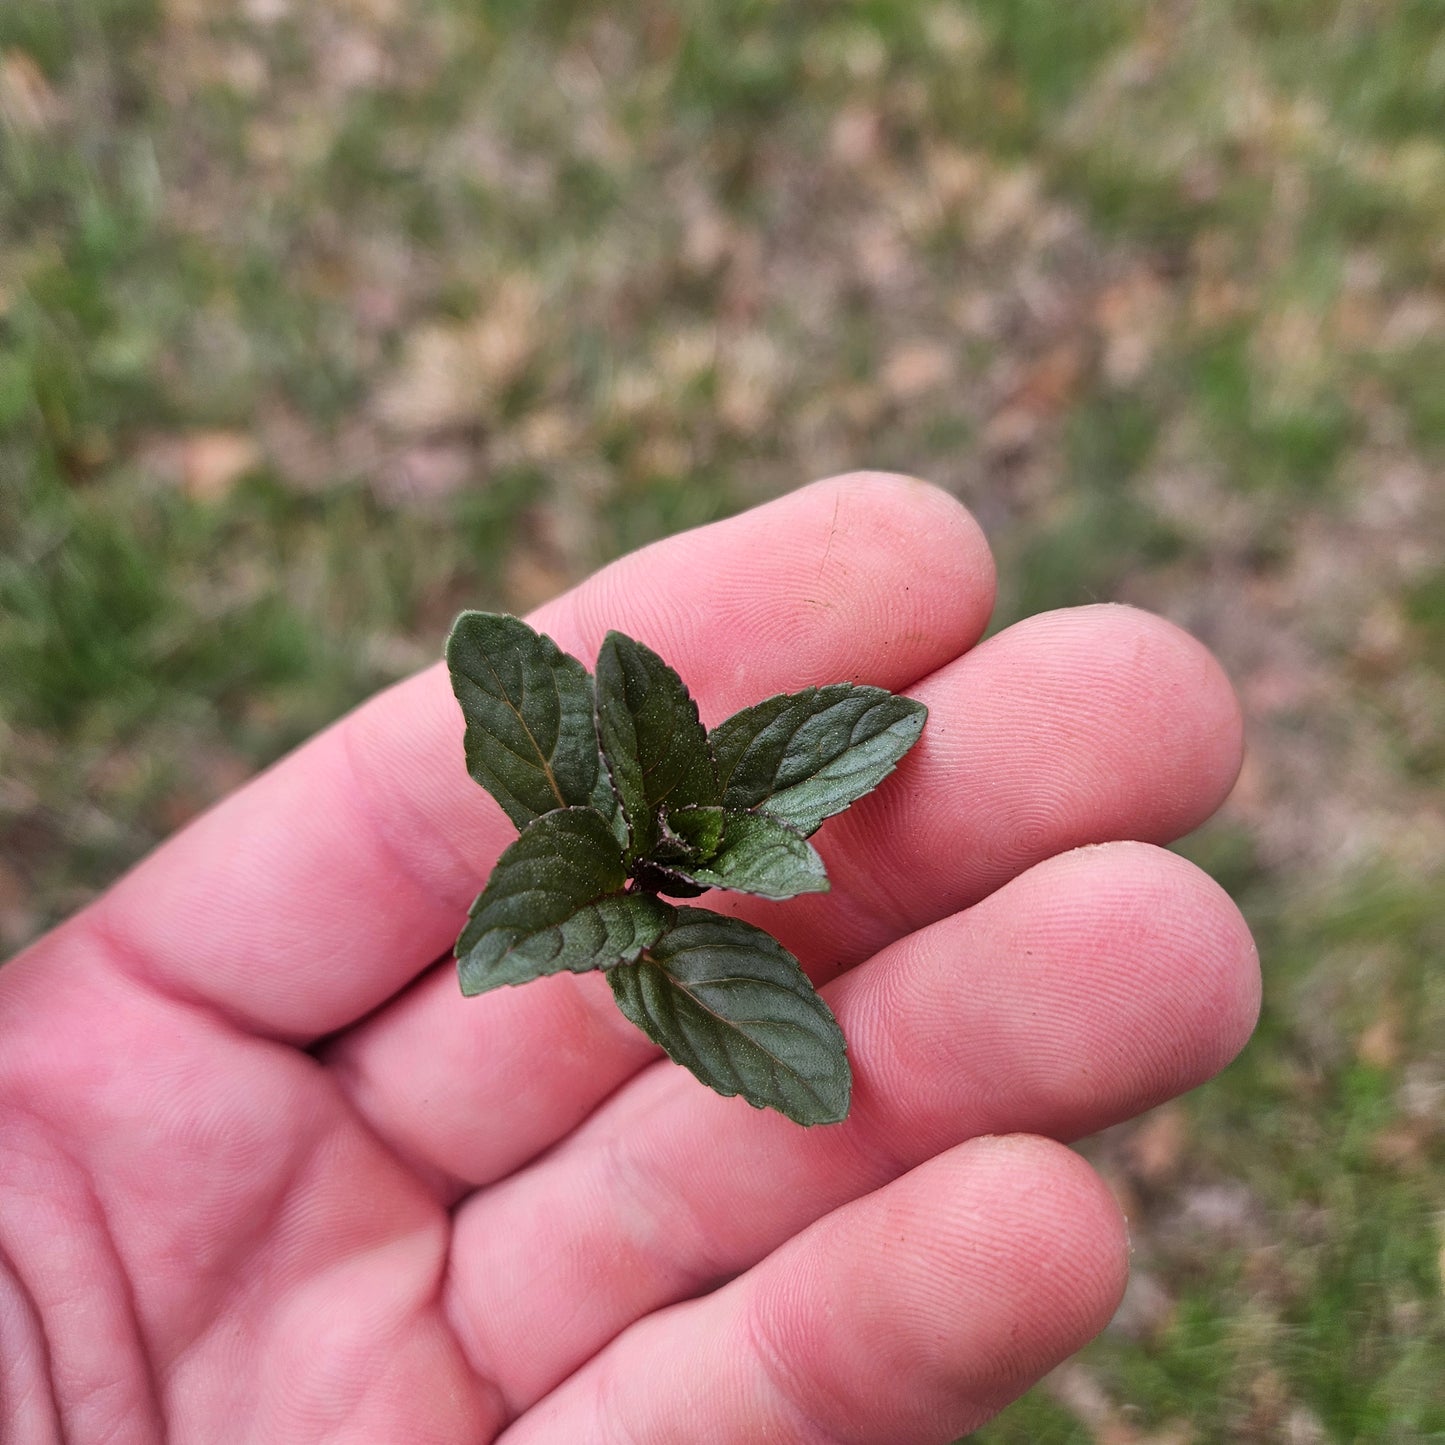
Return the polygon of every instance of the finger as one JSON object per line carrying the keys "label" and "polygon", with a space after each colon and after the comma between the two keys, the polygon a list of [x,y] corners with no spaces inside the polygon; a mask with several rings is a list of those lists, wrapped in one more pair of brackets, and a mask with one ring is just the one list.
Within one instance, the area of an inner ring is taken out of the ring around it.
{"label": "finger", "polygon": [[[169,992],[208,1003],[248,1028],[301,1040],[330,1032],[377,1006],[452,944],[471,898],[513,831],[500,809],[465,775],[461,720],[444,671],[434,669],[378,697],[169,842],[85,918],[119,964]],[[675,662],[713,718],[773,691],[848,677],[900,689],[976,641],[992,604],[992,564],[978,528],[957,503],[939,490],[907,479],[863,473],[810,487],[729,521],[671,539],[624,559],[541,611],[535,621],[565,649],[590,661],[609,626],[638,635]]]}
{"label": "finger", "polygon": [[1232,687],[1213,656],[1195,639],[1161,618],[1130,608],[1105,604],[1041,614],[1014,625],[908,691],[931,708],[922,743],[900,764],[900,784],[870,796],[830,823],[821,838],[833,892],[804,896],[769,918],[778,937],[809,963],[841,970],[902,935],[972,903],[1042,859],[1081,845],[1128,839],[1166,844],[1191,831],[1218,809],[1235,781],[1242,757],[1242,719]]}
{"label": "finger", "polygon": [[1127,1242],[1121,1216],[1103,1184],[1081,1160],[1052,1142],[1018,1137],[975,1140],[823,1219],[752,1272],[715,1293],[642,1320],[502,1435],[499,1445],[581,1440],[650,1445],[706,1440],[711,1445],[748,1445],[761,1439],[799,1445],[943,1445],[982,1423],[1105,1326],[1121,1295],[1127,1270]]}
{"label": "finger", "polygon": [[1246,926],[1223,891],[1184,859],[1144,844],[1116,844],[1063,855],[1036,867],[972,909],[904,939],[825,990],[847,1037],[855,1079],[852,1113],[843,1125],[805,1130],[735,1099],[719,1099],[667,1061],[643,1072],[570,1139],[531,1167],[468,1200],[455,1215],[453,1309],[474,1366],[497,1381],[514,1410],[528,1407],[632,1321],[748,1268],[809,1222],[971,1136],[1020,1131],[1069,1140],[1131,1116],[1212,1076],[1244,1045],[1258,1009],[1258,966]]}
{"label": "finger", "polygon": [[[966,907],[1033,863],[1077,845],[1130,837],[1165,842],[1206,818],[1226,793],[1239,764],[1240,716],[1227,680],[1201,644],[1159,618],[1123,607],[1095,607],[1035,617],[997,636],[909,690],[931,706],[922,739],[883,788],[825,826],[818,836],[833,884],[831,893],[775,906],[709,894],[708,905],[741,913],[781,937],[819,979],[831,977],[903,934]],[[603,980],[567,976],[489,995],[475,1007],[458,1008],[451,969],[442,968],[341,1043],[331,1056],[360,1111],[401,1154],[441,1178],[473,1186],[503,1177],[563,1135],[656,1052],[619,1014]]]}

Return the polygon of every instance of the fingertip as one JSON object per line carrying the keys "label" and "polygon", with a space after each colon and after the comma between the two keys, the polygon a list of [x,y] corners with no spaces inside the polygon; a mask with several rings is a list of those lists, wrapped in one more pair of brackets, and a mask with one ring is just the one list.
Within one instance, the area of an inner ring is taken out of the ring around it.
{"label": "fingertip", "polygon": [[1039,863],[980,903],[914,933],[832,987],[830,999],[848,1031],[861,1103],[888,1118],[887,1148],[906,1137],[915,1150],[938,1149],[962,1131],[1026,1130],[1061,1139],[1080,1138],[1203,1084],[1227,1066],[1246,1044],[1257,1019],[1260,997],[1258,957],[1246,923],[1225,890],[1187,860],[1152,843],[1112,842],[1081,847]]}
{"label": "fingertip", "polygon": [[1195,1024],[1189,1034],[1197,1046],[1196,1077],[1188,1082],[1201,1084],[1227,1066],[1244,1049],[1258,1021],[1262,992],[1259,954],[1252,932],[1237,903],[1219,882],[1187,858],[1152,843],[1111,843],[1099,847],[1139,876],[1143,882],[1139,907],[1153,918],[1171,920],[1180,945],[1167,953],[1178,969],[1177,990],[1192,997]]}
{"label": "fingertip", "polygon": [[[1243,759],[1242,713],[1233,687],[1220,664],[1200,641],[1169,620],[1126,604],[1106,603],[1051,611],[1026,618],[991,639],[967,659],[970,666],[1004,672],[1019,702],[1028,701],[1046,723],[1056,724],[1062,735],[1093,739],[1093,751],[1079,757],[1078,767],[1099,773],[1098,797],[1135,798],[1142,838],[1164,843],[1191,831],[1216,811],[1233,786]],[[1016,749],[1011,757],[1017,767],[1025,753]]]}
{"label": "fingertip", "polygon": [[[1038,866],[1011,886],[1020,894],[1035,893],[1039,902],[1030,911],[1037,934],[1048,927],[1049,914],[1060,935],[1068,934],[1077,957],[1078,986],[1137,1006],[1149,999],[1154,1022],[1150,1030],[1133,1021],[1153,1047],[1138,1051],[1155,1065],[1147,1106],[1161,1089],[1168,1097],[1204,1082],[1229,1064],[1245,1046],[1257,1022],[1262,995],[1258,952],[1247,921],[1227,891],[1196,864],[1163,846],[1141,841],[1113,841],[1076,848]],[[996,906],[1010,907],[1010,889],[996,896]]]}
{"label": "fingertip", "polygon": [[1111,603],[1076,609],[1082,618],[1103,615],[1107,631],[1114,633],[1122,657],[1132,664],[1136,674],[1157,678],[1155,702],[1173,721],[1173,745],[1180,764],[1196,771],[1191,786],[1193,803],[1207,818],[1220,806],[1231,790],[1242,766],[1244,742],[1243,714],[1235,689],[1219,661],[1205,644],[1177,624],[1161,616],[1127,604]]}
{"label": "fingertip", "polygon": [[[945,1159],[959,1171],[959,1187],[985,1199],[1009,1200],[1014,1209],[1012,1249],[1021,1267],[1035,1277],[1027,1290],[1018,1276],[1007,1281],[1009,1298],[1028,1297],[1029,1319],[1039,1334],[1031,1348],[1046,1359],[1062,1358],[1091,1340],[1112,1318],[1128,1281],[1130,1245],[1127,1223],[1115,1195],[1094,1168],[1071,1148],[1050,1138],[1031,1134],[981,1135],[956,1147]],[[1052,1305],[1046,1312],[1037,1307],[1044,1298]],[[976,1221],[966,1220],[966,1228],[976,1229]]]}
{"label": "fingertip", "polygon": [[996,591],[994,563],[981,529],[959,502],[937,486],[892,473],[857,472],[811,484],[738,516],[665,539],[619,560],[543,610],[533,620],[577,655],[590,658],[599,639],[619,621],[660,654],[700,675],[694,690],[709,722],[769,692],[846,680],[868,682],[899,691],[971,647],[986,628]]}
{"label": "fingertip", "polygon": [[749,1335],[763,1358],[783,1362],[789,1401],[825,1429],[866,1420],[881,1438],[948,1439],[976,1427],[1105,1328],[1122,1298],[1128,1271],[1128,1237],[1121,1211],[1106,1185],[1082,1158],[1045,1137],[1009,1134],[977,1137],[947,1151],[814,1227],[780,1257],[765,1287],[750,1291]]}
{"label": "fingertip", "polygon": [[898,556],[905,572],[911,569],[920,581],[936,583],[939,607],[948,611],[947,626],[967,638],[969,644],[977,640],[988,625],[996,598],[997,574],[992,551],[978,521],[957,497],[935,484],[901,473],[861,469],[819,482],[804,490],[817,495],[820,515],[832,504],[829,531],[848,524],[867,534],[876,552]]}
{"label": "fingertip", "polygon": [[945,547],[958,553],[961,560],[977,571],[969,574],[992,584],[997,578],[991,550],[980,524],[959,498],[939,485],[904,473],[875,470],[856,470],[816,482],[801,490],[819,497],[841,496],[858,508],[861,520],[894,529],[900,541],[911,542],[921,534],[939,537]]}

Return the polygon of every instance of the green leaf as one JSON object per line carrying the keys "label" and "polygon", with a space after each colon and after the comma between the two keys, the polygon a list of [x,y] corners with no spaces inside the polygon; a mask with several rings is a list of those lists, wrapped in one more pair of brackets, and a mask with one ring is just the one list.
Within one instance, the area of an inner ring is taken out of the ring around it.
{"label": "green leaf", "polygon": [[647,893],[623,893],[627,875],[621,847],[605,818],[588,807],[552,811],[530,823],[499,859],[485,889],[475,902],[456,948],[462,992],[468,996],[565,970],[579,973],[634,959],[661,935],[674,916],[674,909]]}
{"label": "green leaf", "polygon": [[690,861],[696,862],[710,859],[717,850],[722,837],[724,824],[724,810],[719,806],[691,806],[664,810],[660,825],[683,850],[683,855]]}
{"label": "green leaf", "polygon": [[654,820],[655,825],[653,845],[648,854],[649,861],[665,864],[676,862],[690,863],[698,861],[697,850],[670,826],[666,806],[659,808]]}
{"label": "green leaf", "polygon": [[514,616],[464,611],[454,625],[445,650],[453,687],[466,721],[465,748],[468,772],[494,796],[519,830],[539,816],[559,808],[590,805],[609,817],[617,810],[610,783],[601,765],[594,723],[591,678],[582,664]]}
{"label": "green leaf", "polygon": [[657,812],[665,804],[670,813],[691,806],[716,806],[720,801],[716,772],[696,707],[679,675],[649,648],[617,632],[610,632],[605,640],[596,665],[597,733],[605,762],[629,829],[629,859],[649,854],[658,840]]}
{"label": "green leaf", "polygon": [[725,720],[710,735],[725,807],[732,811],[759,808],[806,835],[877,786],[918,739],[928,712],[922,704],[875,687],[843,683],[772,697]]}
{"label": "green leaf", "polygon": [[720,1094],[741,1095],[757,1108],[774,1108],[801,1124],[835,1123],[846,1117],[852,1085],[844,1038],[830,1010],[813,989],[791,954],[765,932],[739,920],[684,906],[677,910],[677,922],[634,963],[619,965],[607,974],[621,1011],[679,1063]]}
{"label": "green leaf", "polygon": [[802,834],[764,813],[727,812],[720,847],[708,864],[692,867],[672,865],[694,883],[749,893],[772,899],[787,899],[802,893],[828,891],[829,885],[823,860]]}

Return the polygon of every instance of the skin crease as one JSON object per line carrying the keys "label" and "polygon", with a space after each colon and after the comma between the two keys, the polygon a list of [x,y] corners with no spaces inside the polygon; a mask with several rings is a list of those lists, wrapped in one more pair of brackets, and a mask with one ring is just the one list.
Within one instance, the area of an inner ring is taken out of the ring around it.
{"label": "skin crease", "polygon": [[978,528],[952,498],[911,478],[855,473],[625,558],[529,619],[584,660],[613,626],[653,646],[688,680],[708,724],[769,694],[845,678],[910,692],[932,709],[921,742],[879,790],[816,834],[835,891],[782,904],[727,900],[796,951],[843,1022],[857,1083],[848,1122],[811,1131],[704,1090],[619,1017],[603,978],[565,975],[463,1001],[447,953],[479,884],[514,830],[462,768],[461,719],[439,668],[384,693],[183,831],[89,908],[0,970],[0,1436],[8,1442],[609,1442],[946,1442],[987,1418],[1106,1324],[1124,1283],[1127,1236],[1108,1191],[1064,1143],[1199,1084],[1243,1047],[1258,1008],[1258,964],[1243,921],[1215,884],[1160,846],[1203,821],[1227,793],[1239,764],[1240,719],[1226,680],[1200,646],[1164,622],[1121,607],[1092,607],[1033,618],[978,645],[993,600],[993,567]]}

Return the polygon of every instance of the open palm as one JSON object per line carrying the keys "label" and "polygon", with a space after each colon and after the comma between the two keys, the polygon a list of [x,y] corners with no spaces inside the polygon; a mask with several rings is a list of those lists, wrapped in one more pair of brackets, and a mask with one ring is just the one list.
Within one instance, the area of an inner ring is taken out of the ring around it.
{"label": "open palm", "polygon": [[1246,1040],[1258,1004],[1255,955],[1238,913],[1210,880],[1161,847],[1216,808],[1238,764],[1239,714],[1219,669],[1194,641],[1158,619],[1116,606],[1043,614],[976,646],[992,605],[992,563],[975,525],[944,493],[900,478],[839,478],[622,560],[533,618],[565,649],[586,660],[612,626],[654,645],[688,680],[707,724],[772,693],[845,679],[909,691],[931,709],[922,741],[881,789],[817,834],[834,892],[736,909],[782,938],[821,985],[849,1040],[856,1090],[848,1122],[811,1130],[706,1091],[619,1016],[603,978],[566,974],[463,1001],[447,953],[470,900],[515,829],[463,770],[460,714],[439,668],[383,694],[184,831],[94,905],[0,972],[0,1437],[7,1442],[593,1442],[623,1445],[947,1441],[984,1420],[1104,1325],[1123,1287],[1126,1235],[1108,1191],[1060,1142],[1135,1114],[1215,1073]]}

